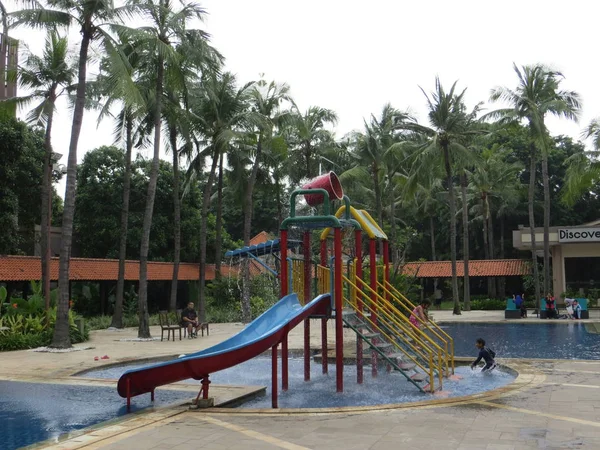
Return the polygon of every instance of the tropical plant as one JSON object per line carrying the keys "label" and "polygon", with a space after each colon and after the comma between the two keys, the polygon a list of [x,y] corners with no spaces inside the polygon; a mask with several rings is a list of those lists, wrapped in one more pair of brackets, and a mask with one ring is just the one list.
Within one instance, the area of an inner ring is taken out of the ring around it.
{"label": "tropical plant", "polygon": [[50,265],[49,230],[51,219],[52,183],[52,169],[53,153],[51,141],[52,129],[56,100],[71,84],[76,74],[74,63],[69,57],[68,41],[66,37],[61,37],[56,31],[49,31],[46,38],[42,56],[38,56],[33,53],[25,46],[24,63],[18,67],[14,74],[9,74],[9,78],[16,77],[20,86],[30,92],[26,96],[9,99],[5,103],[14,104],[22,108],[27,106],[32,102],[41,101],[28,112],[27,120],[31,124],[45,126],[44,141],[45,153],[41,201],[40,243],[42,256],[41,271],[46,300],[46,309],[49,308],[50,294],[50,282],[49,275]]}
{"label": "tropical plant", "polygon": [[[505,122],[526,119],[529,126],[531,144],[531,174],[529,199],[530,205],[530,225],[532,244],[532,256],[534,267],[537,267],[533,209],[535,182],[536,150],[541,151],[544,200],[544,292],[549,292],[551,288],[549,232],[550,220],[550,192],[548,170],[549,138],[545,120],[548,114],[573,120],[577,120],[580,108],[580,95],[573,91],[559,90],[563,75],[559,72],[552,70],[541,64],[519,67],[513,63],[514,70],[518,78],[517,88],[513,90],[505,87],[498,87],[493,90],[491,96],[492,102],[500,100],[511,105],[507,108],[497,110],[487,115]],[[536,297],[540,295],[538,290]]]}
{"label": "tropical plant", "polygon": [[51,346],[57,348],[67,348],[71,346],[69,334],[68,318],[69,304],[69,267],[72,243],[75,200],[77,161],[77,152],[86,100],[87,67],[90,45],[95,41],[99,41],[107,51],[112,53],[112,38],[108,31],[117,14],[112,1],[85,0],[80,2],[73,2],[69,0],[54,0],[48,3],[51,9],[36,1],[31,3],[30,7],[13,13],[15,26],[24,25],[36,28],[50,28],[76,26],[80,29],[81,39],[78,64],[78,79],[75,98],[67,167],[67,176],[62,223],[61,248],[59,266],[59,278],[60,300],[58,304],[57,321]]}
{"label": "tropical plant", "polygon": [[427,140],[419,149],[412,169],[413,173],[426,171],[435,164],[436,159],[441,158],[443,162],[450,213],[450,238],[452,277],[452,287],[454,306],[453,314],[461,315],[458,291],[458,286],[456,264],[457,257],[456,244],[456,207],[453,177],[456,163],[469,160],[469,152],[466,145],[473,136],[479,133],[476,123],[476,117],[479,107],[475,107],[472,111],[468,112],[464,103],[464,97],[466,89],[459,93],[456,92],[456,81],[452,86],[450,90],[446,93],[438,77],[436,78],[435,91],[429,95],[422,89],[427,101],[430,127],[417,124],[406,124],[402,126],[423,135]]}

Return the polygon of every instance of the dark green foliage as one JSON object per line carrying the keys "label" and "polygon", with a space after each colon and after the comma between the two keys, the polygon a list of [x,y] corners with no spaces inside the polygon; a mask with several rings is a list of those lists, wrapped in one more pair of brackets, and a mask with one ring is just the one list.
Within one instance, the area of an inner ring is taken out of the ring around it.
{"label": "dark green foliage", "polygon": [[41,215],[40,208],[42,173],[44,153],[42,132],[29,127],[23,122],[13,119],[0,120],[0,230],[2,230],[2,239],[0,239],[0,254],[17,254],[22,252],[19,246],[22,241],[26,241],[32,247],[27,249],[27,254],[33,250],[33,226],[38,223]]}
{"label": "dark green foliage", "polygon": [[[124,152],[116,147],[101,147],[86,154],[78,172],[77,211],[75,223],[82,256],[98,258],[118,258],[118,253],[124,167]],[[149,259],[157,261],[173,261],[173,221],[172,192],[173,175],[171,164],[161,159],[160,163],[150,240]],[[140,246],[147,185],[147,175],[150,169],[150,162],[139,157],[132,165],[131,191],[127,251],[127,259],[138,259]],[[201,192],[197,186],[192,186],[182,199],[181,218],[181,260],[185,262],[194,262],[198,260]],[[213,216],[209,216],[209,245],[214,249],[215,220]],[[224,233],[224,248],[228,249],[234,247],[228,234]]]}

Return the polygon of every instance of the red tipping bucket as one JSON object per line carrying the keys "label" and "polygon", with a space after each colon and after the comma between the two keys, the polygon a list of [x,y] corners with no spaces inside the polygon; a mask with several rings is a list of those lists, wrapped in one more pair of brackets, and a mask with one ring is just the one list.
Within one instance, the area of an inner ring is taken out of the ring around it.
{"label": "red tipping bucket", "polygon": [[[329,197],[331,200],[342,199],[344,195],[342,186],[336,174],[332,171],[315,178],[311,181],[302,187],[302,189],[316,189],[320,188],[324,189],[329,193]],[[309,205],[314,207],[324,202],[323,194],[304,194],[305,199],[308,204]]]}

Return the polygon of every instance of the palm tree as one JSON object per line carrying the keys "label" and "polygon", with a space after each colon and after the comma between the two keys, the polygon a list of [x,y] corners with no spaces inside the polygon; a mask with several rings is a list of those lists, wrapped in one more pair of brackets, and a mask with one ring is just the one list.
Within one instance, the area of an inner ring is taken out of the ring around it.
{"label": "palm tree", "polygon": [[42,284],[46,301],[46,310],[50,304],[50,258],[49,237],[50,215],[52,187],[51,183],[52,147],[51,138],[56,99],[73,83],[76,72],[73,62],[69,58],[68,38],[59,36],[56,32],[52,31],[47,34],[43,52],[41,57],[34,54],[26,47],[26,57],[23,65],[18,68],[16,75],[20,86],[31,92],[28,96],[7,99],[6,103],[13,103],[21,106],[25,106],[32,102],[42,100],[28,113],[27,120],[31,123],[45,126],[44,146],[45,150],[44,168],[42,185],[41,218],[41,248],[42,260],[41,264]]}
{"label": "palm tree", "polygon": [[[542,171],[544,195],[544,293],[551,291],[549,238],[550,206],[549,177],[548,172],[548,155],[549,151],[548,132],[545,123],[546,114],[550,114],[573,120],[577,120],[580,109],[580,98],[576,92],[560,90],[560,85],[563,75],[540,64],[519,68],[515,63],[513,66],[519,81],[516,89],[512,90],[505,87],[500,87],[493,90],[491,96],[492,101],[500,100],[508,103],[511,107],[491,112],[489,116],[505,120],[528,120],[531,145],[530,209],[530,223],[534,272],[537,271],[533,208],[535,181],[536,150],[541,151],[542,161]],[[538,291],[535,296],[539,298]]]}
{"label": "palm tree", "polygon": [[176,10],[171,0],[131,0],[130,5],[132,10],[139,14],[143,20],[148,21],[151,25],[129,33],[135,49],[143,58],[143,78],[153,81],[154,91],[149,103],[154,137],[152,162],[148,185],[140,249],[140,266],[138,308],[139,321],[138,338],[150,338],[147,296],[147,268],[150,234],[158,174],[163,112],[163,99],[166,82],[173,83],[173,72],[181,68],[182,58],[176,47],[179,43],[192,39],[197,49],[211,53],[207,34],[199,30],[188,29],[188,22],[194,19],[204,20],[205,10],[195,3],[184,3],[180,9]]}
{"label": "palm tree", "polygon": [[[101,63],[101,72],[94,81],[88,84],[90,101],[91,106],[99,109],[98,124],[108,116],[116,120],[114,132],[115,144],[122,143],[125,147],[125,169],[123,175],[123,194],[121,208],[120,226],[118,275],[115,298],[115,304],[110,326],[116,328],[123,328],[123,308],[125,281],[125,267],[129,213],[129,205],[131,186],[132,156],[134,145],[139,147],[144,146],[147,140],[148,132],[147,127],[142,120],[147,109],[147,102],[149,87],[134,81],[140,66],[140,55],[131,47],[130,43],[123,40],[124,36],[119,36],[123,39],[116,43],[119,51],[110,51]],[[119,113],[115,118],[111,112],[115,104],[119,104]],[[127,63],[123,64],[122,55]]]}
{"label": "palm tree", "polygon": [[301,113],[296,105],[294,105],[294,112],[290,117],[291,127],[290,146],[292,150],[291,157],[294,161],[294,166],[299,167],[304,166],[304,171],[294,171],[290,173],[291,180],[293,184],[297,184],[301,179],[306,178],[311,179],[316,175],[317,163],[316,156],[335,145],[332,133],[324,127],[328,125],[335,125],[338,119],[337,115],[334,111],[324,108],[313,106],[308,108],[305,113]]}
{"label": "palm tree", "polygon": [[450,91],[446,92],[437,77],[435,90],[430,96],[422,89],[428,104],[428,116],[431,127],[414,124],[406,124],[405,127],[422,134],[428,138],[427,143],[422,146],[419,158],[412,168],[413,172],[429,170],[436,158],[441,156],[445,172],[446,186],[450,211],[450,239],[452,274],[452,286],[454,305],[453,314],[461,315],[459,298],[456,265],[457,254],[456,247],[456,208],[453,178],[453,169],[454,161],[461,160],[468,160],[468,151],[464,144],[478,131],[474,126],[478,107],[467,113],[464,101],[465,90],[459,93],[455,93],[456,81],[452,86]]}
{"label": "palm tree", "polygon": [[562,194],[562,201],[567,205],[571,206],[580,198],[583,193],[597,183],[600,179],[600,118],[591,121],[582,133],[582,139],[591,139],[593,150],[582,153],[574,154],[566,160],[567,167],[565,183]]}
{"label": "palm tree", "polygon": [[198,299],[199,317],[201,321],[205,321],[205,278],[207,234],[207,221],[211,198],[217,166],[221,155],[226,153],[232,140],[244,134],[242,130],[247,117],[250,92],[253,83],[249,83],[238,89],[235,76],[228,72],[221,74],[214,71],[209,71],[203,75],[201,83],[194,86],[190,89],[190,110],[195,118],[191,128],[200,138],[195,139],[195,155],[188,154],[190,162],[186,179],[186,184],[195,183],[199,176],[204,171],[205,159],[211,158],[211,164],[206,184],[204,188],[201,216],[200,235],[200,261]]}
{"label": "palm tree", "polygon": [[[250,174],[247,180],[244,193],[243,208],[244,219],[243,234],[244,246],[250,245],[254,189],[259,168],[263,160],[263,152],[268,153],[274,137],[275,125],[280,118],[280,104],[285,101],[292,102],[289,93],[289,86],[285,84],[278,84],[274,82],[267,83],[263,78],[253,85],[250,91],[250,106],[252,113],[247,115],[247,119],[251,124],[255,124],[256,136],[256,143],[253,153],[254,160],[251,165]],[[246,323],[251,322],[250,285],[250,267],[248,258],[244,258],[242,265],[242,319]]]}
{"label": "palm tree", "polygon": [[106,30],[117,15],[112,0],[88,0],[77,2],[66,0],[54,0],[49,4],[53,9],[46,8],[38,2],[33,2],[31,8],[23,9],[12,14],[15,18],[15,26],[24,25],[40,28],[68,27],[75,25],[80,29],[81,39],[78,66],[78,80],[74,105],[67,168],[67,176],[62,223],[61,246],[59,268],[59,298],[55,328],[51,348],[67,348],[71,346],[69,334],[69,269],[73,229],[73,220],[75,209],[75,201],[78,143],[82,125],[86,99],[87,67],[89,49],[92,42],[99,41],[105,45],[110,45],[111,37]]}
{"label": "palm tree", "polygon": [[[523,166],[519,163],[506,163],[506,152],[501,149],[484,149],[480,156],[480,162],[475,168],[470,178],[469,189],[472,198],[479,202],[479,215],[483,224],[483,231],[484,251],[486,259],[494,259],[493,217],[502,214],[501,209],[509,204],[514,204],[515,193],[519,187],[518,178]],[[493,278],[488,278],[488,294],[492,297],[496,296],[496,286]],[[494,201],[498,204],[497,208],[494,207]]]}

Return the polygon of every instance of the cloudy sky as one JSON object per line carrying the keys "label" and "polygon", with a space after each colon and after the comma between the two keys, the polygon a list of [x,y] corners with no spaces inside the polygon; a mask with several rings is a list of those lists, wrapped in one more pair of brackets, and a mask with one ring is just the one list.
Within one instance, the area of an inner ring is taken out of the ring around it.
{"label": "cloudy sky", "polygon": [[[399,109],[412,111],[421,120],[425,120],[425,101],[419,86],[429,92],[433,87],[436,74],[448,88],[457,79],[459,88],[467,88],[466,98],[469,106],[487,99],[491,88],[501,85],[514,88],[517,79],[511,64],[543,63],[564,73],[563,88],[580,92],[583,102],[583,109],[579,125],[549,118],[548,125],[552,134],[566,134],[578,138],[582,127],[600,114],[600,84],[598,78],[597,34],[595,27],[600,9],[600,4],[581,0],[564,1],[508,0],[501,2],[426,0],[415,2],[374,0],[370,2],[331,0],[284,1],[280,0],[204,0],[199,3],[210,13],[202,27],[211,34],[213,43],[226,57],[226,69],[236,73],[241,82],[253,80],[264,74],[265,78],[290,84],[295,99],[301,109],[316,105],[336,110],[340,119],[336,131],[337,137],[362,126],[363,117],[378,113],[387,101]],[[95,112],[88,112],[85,117],[79,147],[79,160],[89,150],[112,142],[112,123],[106,122],[97,127]],[[62,163],[66,163],[71,123],[71,112],[63,105],[60,109],[53,136],[55,151],[64,154]],[[25,40],[34,51],[42,48],[43,36],[21,28],[14,32],[15,37]],[[71,34],[73,46],[79,39],[74,29]]]}

